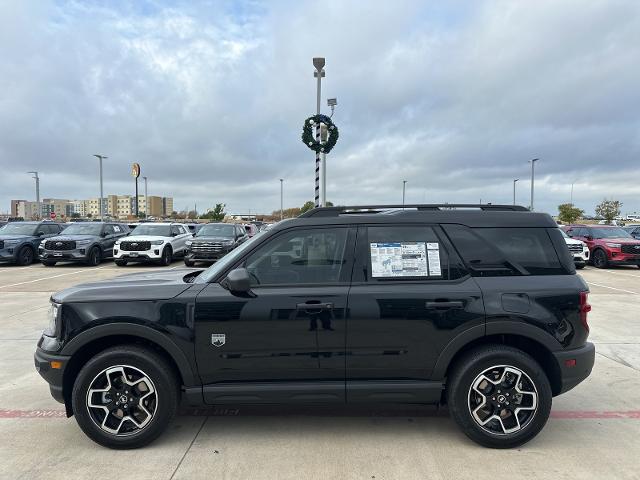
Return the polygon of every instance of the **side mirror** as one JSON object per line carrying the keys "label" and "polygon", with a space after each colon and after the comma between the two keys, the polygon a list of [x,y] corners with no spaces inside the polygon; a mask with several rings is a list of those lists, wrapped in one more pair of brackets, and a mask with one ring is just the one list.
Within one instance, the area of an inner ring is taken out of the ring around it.
{"label": "side mirror", "polygon": [[108,232],[104,231],[101,234],[101,235],[103,238],[108,236],[109,235]]}
{"label": "side mirror", "polygon": [[227,286],[232,293],[248,293],[251,288],[251,282],[249,274],[245,268],[238,268],[229,272],[226,278],[226,282]]}
{"label": "side mirror", "polygon": [[45,235],[46,234],[42,231],[38,231],[36,235],[39,237],[41,237]]}
{"label": "side mirror", "polygon": [[591,241],[593,240],[593,236],[591,235],[585,235],[585,239]]}

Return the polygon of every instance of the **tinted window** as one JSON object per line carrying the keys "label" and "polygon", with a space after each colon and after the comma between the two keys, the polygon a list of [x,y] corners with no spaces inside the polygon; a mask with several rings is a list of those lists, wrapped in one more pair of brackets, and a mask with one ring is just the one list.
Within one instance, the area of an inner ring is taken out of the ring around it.
{"label": "tinted window", "polygon": [[13,234],[20,235],[27,235],[31,236],[35,233],[37,226],[36,224],[14,223],[9,223],[0,229],[0,235],[9,235]]}
{"label": "tinted window", "polygon": [[348,228],[324,228],[318,229],[296,230],[279,235],[254,252],[247,258],[245,265],[251,276],[253,285],[302,284],[329,284],[343,282],[347,280],[343,274],[343,267],[345,263],[345,251]]}
{"label": "tinted window", "polygon": [[588,229],[588,233],[592,235],[594,239],[617,238],[629,238],[631,237],[629,233],[623,229],[619,227],[611,227],[605,228],[599,227],[601,228],[592,228]]}
{"label": "tinted window", "polygon": [[102,224],[81,223],[69,225],[64,231],[64,235],[99,235],[102,229]]}
{"label": "tinted window", "polygon": [[233,238],[236,227],[230,224],[209,224],[202,227],[198,232],[196,236],[200,237],[203,236],[216,236],[228,238]]}
{"label": "tinted window", "polygon": [[444,228],[466,263],[479,276],[568,274],[569,272],[562,266],[547,230],[542,228],[479,228],[471,229],[467,227],[449,225]]}
{"label": "tinted window", "polygon": [[374,282],[396,280],[440,280],[460,277],[463,273],[455,269],[451,275],[448,253],[433,228],[424,226],[381,226],[368,228],[365,248],[367,261],[368,280]]}
{"label": "tinted window", "polygon": [[162,225],[142,224],[135,227],[131,234],[134,235],[139,235],[162,236],[166,237],[170,236],[171,229],[170,225]]}

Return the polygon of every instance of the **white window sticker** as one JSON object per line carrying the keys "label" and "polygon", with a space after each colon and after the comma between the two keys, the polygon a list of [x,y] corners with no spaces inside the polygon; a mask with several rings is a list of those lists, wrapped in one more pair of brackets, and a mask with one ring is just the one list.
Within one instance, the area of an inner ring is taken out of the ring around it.
{"label": "white window sticker", "polygon": [[372,271],[373,278],[388,277],[425,277],[429,275],[427,264],[427,252],[425,242],[388,242],[384,243],[370,243],[370,248]]}
{"label": "white window sticker", "polygon": [[[439,252],[438,243],[429,243],[427,252],[429,275],[432,276],[442,276]],[[431,247],[431,245],[435,245],[435,247]]]}
{"label": "white window sticker", "polygon": [[120,232],[121,230],[119,226],[115,225],[114,224],[113,228],[115,232]]}

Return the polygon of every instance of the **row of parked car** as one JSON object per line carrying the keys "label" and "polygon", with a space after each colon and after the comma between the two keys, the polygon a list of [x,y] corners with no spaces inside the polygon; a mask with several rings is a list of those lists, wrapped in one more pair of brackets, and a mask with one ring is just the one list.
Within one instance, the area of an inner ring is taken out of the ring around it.
{"label": "row of parked car", "polygon": [[10,222],[0,229],[0,262],[15,263],[19,265],[28,265],[38,259],[46,266],[53,266],[60,262],[78,262],[94,266],[100,264],[104,259],[113,258],[117,266],[123,266],[130,262],[146,262],[168,265],[177,257],[182,257],[186,266],[194,266],[196,262],[214,262],[259,232],[261,226],[219,223],[188,225],[180,223],[143,223],[131,225],[118,222],[84,222],[63,224],[50,221]]}

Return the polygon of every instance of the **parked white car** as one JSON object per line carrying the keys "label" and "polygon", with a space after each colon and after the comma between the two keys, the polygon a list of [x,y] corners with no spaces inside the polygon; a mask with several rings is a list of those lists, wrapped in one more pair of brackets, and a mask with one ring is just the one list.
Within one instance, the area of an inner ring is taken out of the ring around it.
{"label": "parked white car", "polygon": [[114,246],[114,255],[115,263],[119,266],[123,266],[130,262],[154,262],[165,266],[171,264],[174,257],[184,255],[186,241],[193,237],[185,225],[177,223],[142,223],[134,228],[130,235],[117,241]]}
{"label": "parked white car", "polygon": [[579,240],[574,239],[570,237],[562,230],[560,230],[571,253],[573,257],[575,265],[577,269],[582,269],[586,264],[589,260],[590,253],[586,243]]}

